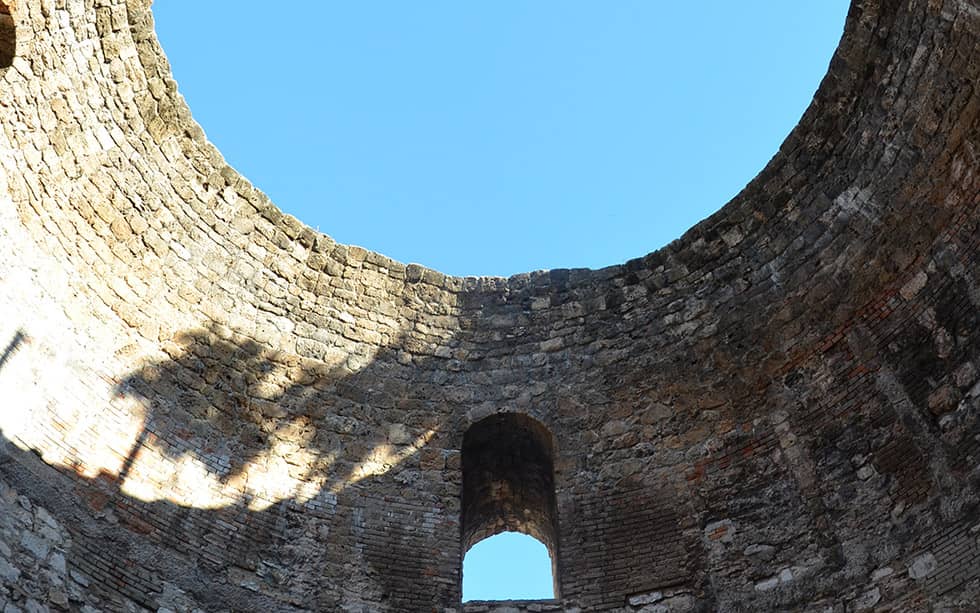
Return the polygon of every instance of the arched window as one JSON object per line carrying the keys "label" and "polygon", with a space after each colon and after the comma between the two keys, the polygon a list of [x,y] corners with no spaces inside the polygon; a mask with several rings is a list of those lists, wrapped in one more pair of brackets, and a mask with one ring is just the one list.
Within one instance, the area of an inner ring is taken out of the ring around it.
{"label": "arched window", "polygon": [[463,566],[463,597],[464,601],[479,600],[534,600],[554,598],[554,574],[551,556],[546,546],[532,536],[515,532],[502,532],[477,543],[466,553]]}
{"label": "arched window", "polygon": [[11,65],[14,57],[15,49],[15,28],[14,21],[9,6],[2,0],[0,0],[0,70],[7,68]]}
{"label": "arched window", "polygon": [[461,529],[463,554],[480,541],[502,532],[521,532],[542,542],[550,555],[555,598],[558,596],[558,529],[553,467],[554,446],[551,434],[542,424],[527,416],[514,413],[501,413],[486,418],[472,425],[464,435],[462,450],[463,483]]}

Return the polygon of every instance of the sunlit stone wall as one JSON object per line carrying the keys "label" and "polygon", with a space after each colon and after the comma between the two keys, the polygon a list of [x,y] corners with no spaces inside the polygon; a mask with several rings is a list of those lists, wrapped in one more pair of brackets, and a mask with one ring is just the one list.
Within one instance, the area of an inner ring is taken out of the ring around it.
{"label": "sunlit stone wall", "polygon": [[837,53],[811,107],[769,165],[725,208],[659,252],[602,271],[560,270],[499,278],[455,278],[335,242],[280,212],[209,145],[176,90],[144,0],[6,0],[14,56],[0,74],[0,610],[460,611],[462,435],[471,424],[500,411],[526,413],[554,437],[559,602],[514,606],[575,610],[971,610],[980,595],[980,426],[980,93],[980,10],[969,0],[856,1]]}

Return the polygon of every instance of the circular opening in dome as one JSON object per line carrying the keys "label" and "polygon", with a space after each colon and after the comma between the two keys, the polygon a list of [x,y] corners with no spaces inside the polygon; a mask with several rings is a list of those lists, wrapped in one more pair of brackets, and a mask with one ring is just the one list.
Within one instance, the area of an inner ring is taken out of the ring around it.
{"label": "circular opening in dome", "polygon": [[[261,20],[232,2],[154,3],[157,30],[180,87],[195,117],[228,161],[288,213],[343,243],[358,244],[404,262],[417,262],[453,275],[508,275],[533,269],[575,267],[598,268],[641,256],[668,243],[730,200],[765,166],[809,105],[843,31],[848,0],[807,3],[713,3],[710,10],[692,11],[688,5],[627,0],[620,3],[570,3],[548,0],[532,3],[407,3],[377,8],[357,3],[307,3],[299,21],[293,11],[264,12]],[[254,54],[256,39],[277,53]]]}
{"label": "circular opening in dome", "polygon": [[7,68],[11,65],[14,57],[16,44],[15,25],[10,6],[6,3],[0,0],[0,70]]}

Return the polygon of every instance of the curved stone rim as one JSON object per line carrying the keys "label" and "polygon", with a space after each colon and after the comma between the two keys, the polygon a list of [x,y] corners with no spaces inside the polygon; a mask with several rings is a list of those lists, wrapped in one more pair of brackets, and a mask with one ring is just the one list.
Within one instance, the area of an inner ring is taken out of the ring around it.
{"label": "curved stone rim", "polygon": [[[229,164],[223,172],[230,184],[246,184],[259,193],[269,210],[269,216],[295,233],[300,226],[302,232],[311,232],[336,245],[363,252],[365,256],[417,269],[420,277],[425,274],[435,279],[447,280],[453,285],[487,289],[498,286],[502,282],[517,288],[539,284],[546,278],[574,279],[574,283],[602,280],[628,269],[646,265],[652,260],[660,260],[684,249],[688,245],[708,235],[721,236],[736,228],[751,212],[752,196],[774,169],[785,163],[786,151],[803,136],[811,132],[813,125],[842,92],[846,93],[851,80],[857,78],[857,74],[839,75],[840,56],[849,51],[850,31],[855,29],[853,3],[847,16],[842,34],[828,67],[804,113],[766,165],[734,196],[703,219],[682,232],[680,236],[660,248],[628,259],[624,262],[598,268],[568,268],[538,269],[505,276],[491,275],[449,275],[421,264],[396,261],[380,252],[349,244],[336,242],[327,233],[315,230],[308,224],[283,211],[259,188]],[[187,136],[205,145],[220,156],[220,150],[206,138],[205,129],[193,118],[192,110],[175,88],[174,102],[177,108],[176,119]],[[171,83],[177,84],[170,72],[165,51],[157,38],[152,18],[139,20],[141,30],[134,30],[134,38],[151,44]],[[147,0],[128,0],[133,3]]]}

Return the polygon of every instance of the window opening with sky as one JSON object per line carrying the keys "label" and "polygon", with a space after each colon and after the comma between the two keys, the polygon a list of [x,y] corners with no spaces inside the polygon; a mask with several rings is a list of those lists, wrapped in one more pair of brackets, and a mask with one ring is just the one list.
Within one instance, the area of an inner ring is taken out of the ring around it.
{"label": "window opening with sky", "polygon": [[503,532],[476,543],[464,557],[462,594],[464,601],[479,600],[529,600],[554,598],[553,562],[545,545],[531,536],[517,532]]}
{"label": "window opening with sky", "polygon": [[[528,593],[538,594],[540,598],[552,598],[558,590],[519,586],[500,566],[530,563],[530,572],[549,577],[556,584],[559,558],[558,523],[553,464],[553,440],[547,429],[533,418],[518,413],[501,413],[486,418],[472,425],[465,433],[462,450],[463,485],[462,489],[461,540],[466,560],[470,559],[470,549],[486,543],[476,554],[473,567],[464,562],[463,575],[463,599],[502,599],[528,597]],[[480,553],[488,550],[499,556],[495,561]],[[470,581],[466,572],[475,573],[482,581]],[[515,532],[534,538],[521,538]],[[544,570],[539,566],[542,561],[547,565]]]}

